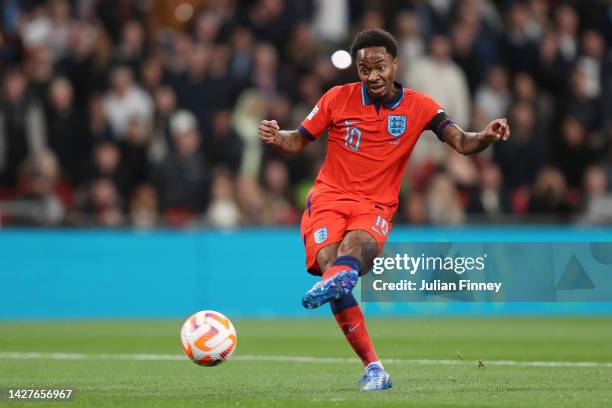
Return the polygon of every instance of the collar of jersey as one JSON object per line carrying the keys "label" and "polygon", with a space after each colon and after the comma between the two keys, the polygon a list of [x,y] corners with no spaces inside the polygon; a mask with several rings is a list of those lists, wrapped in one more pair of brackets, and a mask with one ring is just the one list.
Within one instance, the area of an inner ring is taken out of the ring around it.
{"label": "collar of jersey", "polygon": [[[404,89],[402,85],[398,81],[394,81],[395,86],[400,89],[400,92],[390,101],[383,103],[383,105],[390,109],[395,109],[401,102],[403,98],[404,94]],[[365,105],[373,104],[374,102],[369,96],[365,86],[362,82],[361,86],[362,100],[362,104]]]}

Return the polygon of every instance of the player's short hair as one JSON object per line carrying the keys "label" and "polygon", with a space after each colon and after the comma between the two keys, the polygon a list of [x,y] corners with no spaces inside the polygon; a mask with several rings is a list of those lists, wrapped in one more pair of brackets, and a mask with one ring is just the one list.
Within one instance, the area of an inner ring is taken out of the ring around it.
{"label": "player's short hair", "polygon": [[397,57],[398,49],[398,45],[396,39],[388,32],[382,29],[368,29],[360,32],[356,37],[350,49],[350,53],[353,61],[356,59],[356,55],[359,50],[370,47],[385,47],[386,51],[395,58]]}

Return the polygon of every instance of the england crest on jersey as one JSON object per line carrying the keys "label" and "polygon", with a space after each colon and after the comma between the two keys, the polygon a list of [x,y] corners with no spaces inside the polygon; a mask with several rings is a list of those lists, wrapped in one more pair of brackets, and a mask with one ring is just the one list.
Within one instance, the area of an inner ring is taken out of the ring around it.
{"label": "england crest on jersey", "polygon": [[327,239],[328,235],[327,228],[325,227],[321,227],[323,228],[320,228],[314,232],[314,239],[316,244],[323,242]]}
{"label": "england crest on jersey", "polygon": [[400,137],[404,132],[406,128],[406,115],[388,115],[388,131],[392,136],[396,137]]}

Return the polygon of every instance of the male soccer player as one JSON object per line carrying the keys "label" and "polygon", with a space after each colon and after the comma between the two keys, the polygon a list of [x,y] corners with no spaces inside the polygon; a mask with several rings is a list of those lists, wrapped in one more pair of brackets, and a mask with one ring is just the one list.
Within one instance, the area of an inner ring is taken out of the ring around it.
{"label": "male soccer player", "polygon": [[297,130],[280,130],[276,121],[263,120],[259,127],[259,136],[262,141],[288,153],[297,153],[329,128],[327,157],[308,197],[301,223],[301,232],[306,251],[306,267],[309,272],[323,277],[301,299],[305,308],[316,308],[329,302],[336,320],[348,341],[365,366],[366,372],[362,379],[362,390],[382,390],[391,388],[392,383],[378,358],[366,328],[364,315],[351,292],[360,276],[371,268],[374,258],[380,253],[390,231],[392,218],[397,209],[400,186],[407,159],[424,129],[433,130],[440,140],[447,143],[460,153],[468,155],[480,152],[492,143],[509,138],[510,132],[506,119],[493,120],[483,131],[476,133],[465,132],[448,117],[441,106],[428,96],[404,87],[395,81],[397,66],[397,43],[393,36],[384,30],[372,29],[359,33],[351,47],[351,54],[356,65],[360,82],[333,87],[324,94]]}

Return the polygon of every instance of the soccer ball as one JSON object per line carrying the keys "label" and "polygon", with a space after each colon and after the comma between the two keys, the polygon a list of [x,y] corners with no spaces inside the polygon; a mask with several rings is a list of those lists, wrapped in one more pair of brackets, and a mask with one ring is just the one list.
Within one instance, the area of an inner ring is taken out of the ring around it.
{"label": "soccer ball", "polygon": [[235,349],[237,342],[236,332],[231,322],[227,317],[220,313],[215,311],[205,310],[194,314],[186,320],[181,329],[181,343],[183,350],[187,356],[195,363],[202,366],[214,366],[220,364],[228,359],[232,354]]}

